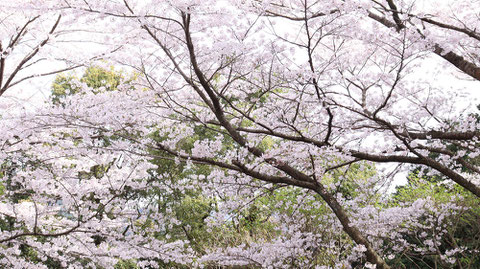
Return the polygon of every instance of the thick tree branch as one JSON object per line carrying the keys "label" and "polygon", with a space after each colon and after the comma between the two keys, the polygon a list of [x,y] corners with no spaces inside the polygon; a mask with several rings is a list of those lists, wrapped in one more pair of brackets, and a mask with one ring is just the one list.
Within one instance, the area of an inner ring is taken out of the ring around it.
{"label": "thick tree branch", "polygon": [[480,81],[480,67],[477,66],[471,62],[468,61],[463,57],[457,54],[452,51],[447,52],[443,49],[437,44],[434,47],[434,53],[443,58],[465,73],[466,74],[475,79]]}
{"label": "thick tree branch", "polygon": [[386,0],[388,4],[388,5],[392,12],[392,16],[396,24],[397,31],[399,31],[406,27],[405,26],[399,16],[399,12],[397,7],[393,1],[394,0]]}
{"label": "thick tree branch", "polygon": [[[439,44],[435,44],[433,47],[433,52],[437,55],[441,57],[449,62],[458,69],[469,76],[475,79],[480,81],[480,67],[479,67],[473,63],[468,61],[463,57],[452,51],[446,53],[444,49],[443,50]],[[397,27],[397,24],[393,23],[382,17],[369,11],[368,16],[373,19],[387,27],[392,28]]]}
{"label": "thick tree branch", "polygon": [[[309,176],[301,172],[284,162],[271,158],[266,158],[265,161],[276,168],[285,173],[303,185],[293,185],[301,187],[314,186],[314,188],[310,188],[319,194],[332,210],[341,223],[344,230],[356,243],[366,247],[366,255],[368,261],[377,265],[377,268],[385,269],[390,268],[385,262],[377,253],[373,247],[357,228],[350,221],[348,215],[332,194],[328,192],[326,188],[321,183],[314,180]],[[262,157],[263,151],[253,146],[248,145],[247,141],[240,134],[230,123],[225,116],[217,95],[206,79],[197,62],[196,56],[190,32],[190,14],[182,13],[182,18],[184,25],[185,37],[191,61],[192,67],[203,88],[209,97],[213,105],[213,111],[221,126],[226,129],[234,141],[238,143],[241,147],[246,147],[250,153],[257,157]]]}

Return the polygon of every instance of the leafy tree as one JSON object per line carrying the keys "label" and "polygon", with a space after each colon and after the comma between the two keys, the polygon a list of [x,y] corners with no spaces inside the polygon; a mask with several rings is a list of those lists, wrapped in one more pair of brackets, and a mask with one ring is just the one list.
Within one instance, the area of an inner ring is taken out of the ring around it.
{"label": "leafy tree", "polygon": [[[108,69],[94,65],[87,68],[82,75],[80,79],[77,79],[74,74],[63,74],[57,75],[52,85],[52,89],[51,98],[54,103],[59,103],[63,97],[77,94],[81,89],[83,82],[88,87],[95,90],[94,92],[103,91],[118,91],[120,85],[124,88],[132,88],[136,77],[135,75],[126,76],[123,71],[116,71],[113,66]],[[76,84],[72,83],[76,81]]]}

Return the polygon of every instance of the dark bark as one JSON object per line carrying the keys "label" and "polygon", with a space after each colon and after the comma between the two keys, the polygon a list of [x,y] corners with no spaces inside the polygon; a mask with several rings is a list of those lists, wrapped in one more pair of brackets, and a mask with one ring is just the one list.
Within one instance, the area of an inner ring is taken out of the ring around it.
{"label": "dark bark", "polygon": [[[282,182],[275,182],[269,177],[260,175],[260,174],[248,169],[237,161],[233,161],[244,173],[251,176],[268,182],[277,183],[284,183],[295,186],[311,189],[318,193],[331,209],[339,220],[345,232],[357,243],[366,247],[366,251],[367,261],[377,265],[377,268],[386,269],[390,268],[380,256],[376,252],[368,241],[356,227],[352,225],[346,212],[331,193],[320,183],[312,178],[284,162],[278,160],[274,158],[269,158],[264,160],[277,169],[288,175],[290,180]],[[184,26],[186,44],[190,55],[190,61],[192,68],[202,87],[207,94],[212,104],[212,111],[215,115],[221,126],[225,128],[234,141],[241,146],[247,148],[252,155],[259,157],[263,157],[263,151],[256,147],[247,145],[247,142],[234,126],[233,127],[227,119],[220,104],[218,95],[208,82],[200,68],[197,61],[194,47],[189,28],[191,19],[190,14],[182,13],[182,18]]]}

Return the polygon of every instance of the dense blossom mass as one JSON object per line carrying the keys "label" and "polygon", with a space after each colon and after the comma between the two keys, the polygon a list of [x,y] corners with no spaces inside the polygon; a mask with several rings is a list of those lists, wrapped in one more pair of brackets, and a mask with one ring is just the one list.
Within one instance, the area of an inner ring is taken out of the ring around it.
{"label": "dense blossom mass", "polygon": [[[480,0],[456,0],[357,0],[164,0],[8,0],[0,4],[0,267],[13,268],[476,268],[480,262],[480,146],[480,118],[475,97],[480,87]],[[29,107],[15,99],[16,93],[37,90],[46,77],[52,80],[48,100]],[[397,174],[409,175],[407,185],[395,187]]]}

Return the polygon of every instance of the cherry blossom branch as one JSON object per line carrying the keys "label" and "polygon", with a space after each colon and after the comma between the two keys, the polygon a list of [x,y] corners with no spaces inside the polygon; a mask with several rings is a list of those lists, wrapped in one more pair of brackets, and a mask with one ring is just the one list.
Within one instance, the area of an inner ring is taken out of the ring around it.
{"label": "cherry blossom branch", "polygon": [[[352,225],[347,214],[332,194],[331,195],[321,183],[315,182],[312,178],[297,170],[285,163],[269,157],[265,161],[288,175],[302,184],[300,187],[307,187],[303,184],[315,184],[314,191],[319,194],[322,198],[329,206],[335,214],[341,223],[344,230],[356,243],[365,246],[366,252],[367,260],[375,264],[382,269],[390,268],[385,262],[377,253],[372,246],[356,227]],[[184,26],[185,38],[189,54],[192,67],[202,87],[207,94],[213,106],[212,111],[220,123],[228,132],[233,139],[241,146],[247,148],[250,153],[257,157],[262,157],[263,151],[253,146],[248,145],[246,141],[235,129],[225,117],[223,110],[215,93],[212,89],[198,65],[193,44],[190,33],[190,25],[191,15],[182,12],[182,19]],[[240,166],[240,167],[244,173],[253,173]],[[254,173],[253,176],[260,176]]]}
{"label": "cherry blossom branch", "polygon": [[[454,66],[463,72],[467,75],[477,80],[480,80],[480,67],[471,62],[467,60],[463,57],[452,51],[445,53],[445,50],[438,44],[434,44],[433,48],[433,52],[437,55],[441,57],[449,62]],[[392,23],[386,19],[371,12],[369,12],[369,17],[379,22],[385,26],[389,28],[393,28],[397,26],[396,24]]]}

